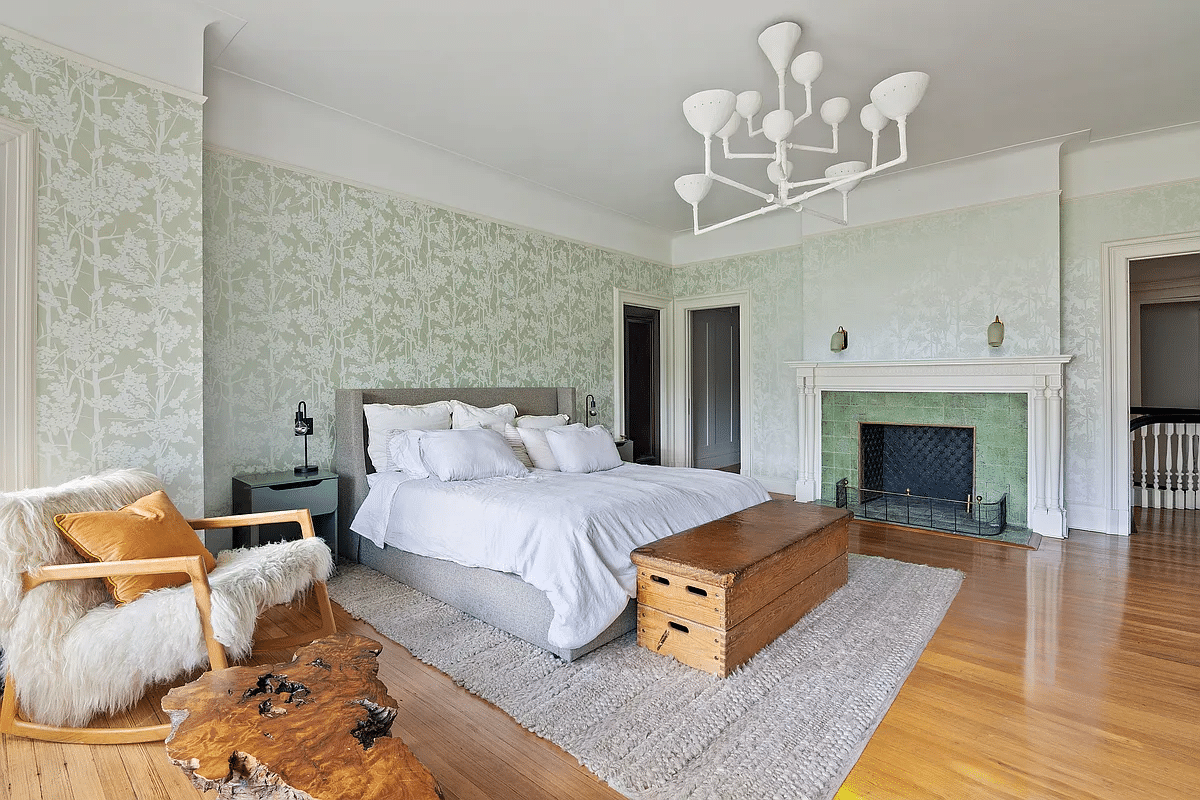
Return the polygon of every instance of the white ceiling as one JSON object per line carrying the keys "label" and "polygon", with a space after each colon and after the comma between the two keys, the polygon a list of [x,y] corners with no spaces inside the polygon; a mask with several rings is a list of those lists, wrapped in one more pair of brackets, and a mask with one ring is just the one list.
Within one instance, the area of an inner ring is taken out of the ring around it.
{"label": "white ceiling", "polygon": [[[911,167],[1088,129],[1095,140],[1200,120],[1200,0],[826,0],[603,0],[587,3],[564,0],[337,0],[217,0],[212,4],[246,24],[223,27],[233,38],[206,55],[211,65],[293,93],[483,164],[673,232],[690,228],[690,208],[678,199],[671,184],[681,174],[702,171],[702,139],[685,123],[680,103],[690,93],[706,88],[756,89],[773,98],[774,76],[755,41],[768,24],[790,18],[805,29],[796,52],[812,49],[823,53],[826,71],[814,86],[815,104],[838,94],[850,97],[854,111],[843,127],[842,155],[794,158],[805,177],[847,157],[869,159],[869,139],[856,120],[873,84],[898,71],[921,70],[933,76],[924,101],[909,121]],[[701,206],[702,223],[756,207],[757,200],[719,186]],[[806,141],[824,145],[829,131],[813,117]],[[761,161],[751,173],[726,168],[715,159],[717,170],[756,184]],[[894,126],[886,132],[881,161],[895,149]]]}

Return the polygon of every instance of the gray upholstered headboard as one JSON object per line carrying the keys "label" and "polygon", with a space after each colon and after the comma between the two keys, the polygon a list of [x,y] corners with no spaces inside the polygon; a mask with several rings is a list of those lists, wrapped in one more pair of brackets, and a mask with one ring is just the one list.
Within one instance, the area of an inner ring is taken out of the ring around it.
{"label": "gray upholstered headboard", "polygon": [[504,403],[514,403],[519,414],[547,415],[563,413],[576,420],[576,393],[574,387],[547,387],[487,388],[403,388],[381,389],[338,389],[335,395],[334,469],[339,475],[338,521],[339,525],[339,553],[354,554],[349,526],[368,491],[367,474],[374,471],[366,454],[366,428],[362,405],[373,403],[404,404],[421,404],[442,400],[456,399],[480,407],[488,407]]}

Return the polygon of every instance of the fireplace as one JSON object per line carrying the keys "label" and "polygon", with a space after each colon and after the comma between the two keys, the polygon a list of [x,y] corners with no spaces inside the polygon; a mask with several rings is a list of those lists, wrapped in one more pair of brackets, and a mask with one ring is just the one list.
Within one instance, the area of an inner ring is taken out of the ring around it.
{"label": "fireplace", "polygon": [[[857,421],[880,421],[835,399],[836,395],[867,395],[866,405],[899,405],[892,422],[917,425],[942,422],[925,415],[942,413],[948,426],[977,427],[977,435],[982,436],[980,424],[1020,438],[1024,444],[1015,458],[1019,474],[1012,480],[975,480],[974,495],[988,494],[988,501],[1004,497],[1004,483],[1012,483],[1020,495],[1007,502],[1009,518],[1045,536],[1065,537],[1066,523],[1062,497],[1063,369],[1070,356],[1045,356],[896,362],[790,362],[797,380],[799,444],[796,495],[798,501],[833,500],[838,473],[849,476],[852,484],[860,482]],[[977,471],[993,469],[992,460],[1002,460],[1006,447],[995,448],[995,459],[981,451],[977,453]],[[997,410],[1011,399],[1020,404],[1019,427],[1003,411]],[[830,440],[840,425],[842,438]]]}

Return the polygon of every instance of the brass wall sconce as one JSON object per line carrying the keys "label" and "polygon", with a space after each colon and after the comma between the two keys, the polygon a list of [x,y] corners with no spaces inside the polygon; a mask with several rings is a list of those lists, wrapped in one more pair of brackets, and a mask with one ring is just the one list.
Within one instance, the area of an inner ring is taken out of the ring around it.
{"label": "brass wall sconce", "polygon": [[832,335],[830,347],[832,352],[840,352],[845,350],[848,344],[848,334],[843,327],[839,326],[838,330]]}
{"label": "brass wall sconce", "polygon": [[1004,326],[997,314],[993,323],[990,323],[987,329],[987,339],[989,347],[999,347],[1003,343],[1004,335]]}

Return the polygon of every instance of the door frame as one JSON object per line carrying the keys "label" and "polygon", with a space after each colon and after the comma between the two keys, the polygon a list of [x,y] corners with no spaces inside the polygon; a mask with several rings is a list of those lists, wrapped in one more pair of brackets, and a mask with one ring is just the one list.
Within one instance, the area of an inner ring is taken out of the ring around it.
{"label": "door frame", "polygon": [[[1108,473],[1104,486],[1104,518],[1099,526],[1107,534],[1129,535],[1131,526],[1132,491],[1128,415],[1130,395],[1130,262],[1137,259],[1200,253],[1200,232],[1189,232],[1102,243],[1100,262],[1102,287],[1102,379],[1107,389],[1103,398],[1102,421],[1104,432],[1102,461]],[[1092,527],[1085,524],[1071,527]]]}
{"label": "door frame", "polygon": [[671,393],[671,327],[670,323],[672,302],[669,298],[625,290],[614,286],[613,299],[614,342],[613,401],[613,432],[615,436],[625,436],[624,381],[624,305],[631,305],[659,310],[660,385],[659,389],[661,464],[674,464],[674,459],[670,436],[672,410],[670,401]]}
{"label": "door frame", "polygon": [[674,374],[672,449],[674,457],[670,463],[675,466],[690,466],[692,462],[692,412],[690,311],[712,308],[735,307],[739,308],[740,418],[741,474],[752,474],[751,455],[751,426],[747,423],[751,418],[751,394],[750,321],[751,317],[750,294],[748,290],[675,299],[672,308],[673,348],[672,370]]}
{"label": "door frame", "polygon": [[36,421],[35,358],[37,309],[35,260],[37,240],[36,213],[37,177],[36,173],[38,137],[36,128],[0,117],[0,172],[3,195],[0,212],[0,318],[0,386],[11,387],[0,394],[0,453],[6,454],[0,461],[0,492],[35,486],[37,482],[35,425]]}

